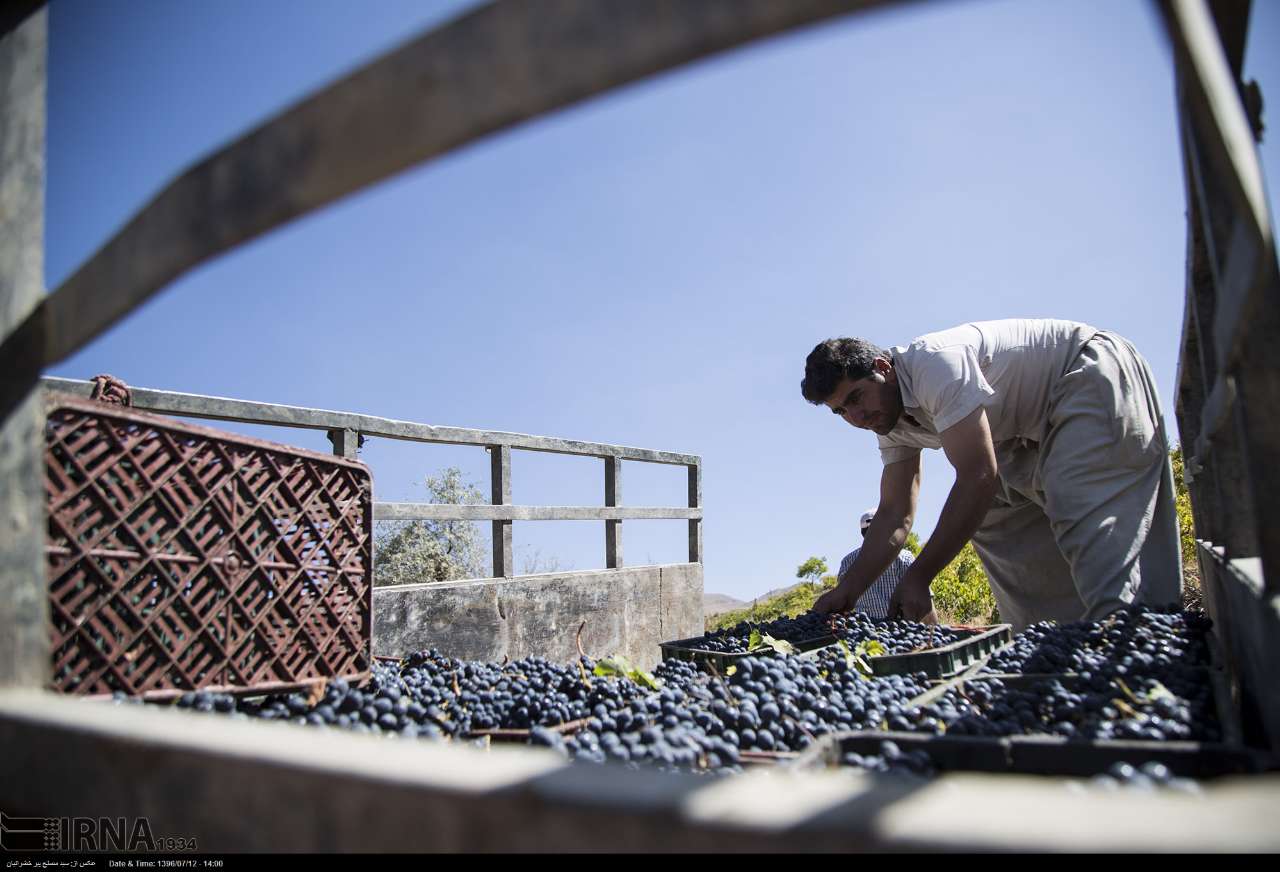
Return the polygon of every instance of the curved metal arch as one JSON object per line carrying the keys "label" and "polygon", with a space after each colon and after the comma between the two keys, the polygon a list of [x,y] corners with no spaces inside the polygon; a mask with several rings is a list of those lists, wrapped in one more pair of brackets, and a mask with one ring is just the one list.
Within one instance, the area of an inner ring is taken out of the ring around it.
{"label": "curved metal arch", "polygon": [[500,0],[426,33],[318,92],[194,165],[171,182],[37,308],[0,346],[0,368],[37,358],[39,370],[66,358],[194,266],[296,218],[397,173],[493,133],[642,78],[751,41],[840,14],[888,4],[882,0]]}

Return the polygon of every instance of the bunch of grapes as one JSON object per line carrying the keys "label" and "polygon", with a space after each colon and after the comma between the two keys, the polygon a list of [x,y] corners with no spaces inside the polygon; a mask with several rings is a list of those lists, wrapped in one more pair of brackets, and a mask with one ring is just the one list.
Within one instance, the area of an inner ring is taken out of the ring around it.
{"label": "bunch of grapes", "polygon": [[370,680],[357,687],[342,679],[329,682],[318,701],[303,693],[277,694],[254,700],[204,692],[184,694],[177,702],[178,707],[349,729],[361,733],[391,733],[411,737],[460,737],[476,731],[551,726],[587,717],[603,704],[616,705],[643,694],[643,689],[626,679],[598,677],[586,680],[586,670],[575,664],[563,665],[536,656],[502,664],[457,660],[433,650],[416,653],[401,664],[376,663]]}
{"label": "bunch of grapes", "polygon": [[867,640],[879,641],[889,654],[899,654],[945,646],[961,640],[965,635],[943,626],[899,619],[874,619],[862,612],[853,612],[845,614],[833,615],[830,619],[831,632],[838,638],[852,646]]}
{"label": "bunch of grapes", "polygon": [[1155,761],[1149,761],[1137,767],[1127,762],[1116,762],[1106,772],[1095,776],[1088,782],[1091,786],[1111,792],[1124,789],[1147,792],[1165,790],[1194,795],[1202,795],[1201,787],[1194,779],[1174,776],[1167,766]]}
{"label": "bunch of grapes", "polygon": [[924,710],[937,714],[952,735],[1003,736],[1029,734],[1055,735],[1073,739],[1104,740],[1112,739],[1217,741],[1221,734],[1213,708],[1212,690],[1206,682],[1191,684],[1176,681],[1178,692],[1151,678],[1132,678],[1128,681],[1111,682],[1098,678],[1087,684],[1068,687],[1062,680],[1050,679],[1015,688],[998,679],[967,682],[963,689],[955,688]]}
{"label": "bunch of grapes", "polygon": [[991,673],[1055,674],[1074,673],[1122,678],[1128,675],[1156,675],[1162,678],[1190,675],[1209,662],[1206,636],[1213,622],[1197,612],[1163,610],[1139,606],[1118,611],[1101,621],[1058,624],[1043,622],[1030,626],[1015,638],[1013,644],[993,656],[986,670]]}
{"label": "bunch of grapes", "polygon": [[[701,772],[738,772],[745,752],[798,752],[829,733],[867,729],[982,736],[1049,734],[1082,739],[1216,740],[1220,736],[1205,668],[1207,621],[1197,615],[1138,608],[1121,612],[1102,622],[1032,626],[987,667],[993,671],[1074,672],[1074,677],[1015,686],[997,678],[969,681],[924,706],[911,703],[929,688],[925,675],[865,677],[847,650],[833,645],[805,657],[747,656],[726,670],[702,670],[689,661],[667,660],[656,668],[657,688],[620,677],[596,675],[590,658],[562,665],[537,656],[501,663],[459,660],[432,650],[420,651],[397,663],[376,663],[367,682],[331,681],[315,694],[293,693],[246,699],[204,691],[185,694],[176,703],[180,708],[400,737],[464,741],[494,729],[526,729],[529,744],[551,748],[575,760]],[[811,614],[707,635],[708,644],[744,650],[751,629],[793,642],[833,633],[850,647],[875,638],[892,654],[949,644],[962,636],[949,630],[907,621],[876,620],[858,613],[827,618]],[[845,763],[877,772],[933,773],[926,755],[886,742],[877,754],[845,754]],[[1158,784],[1161,770],[1138,773]]]}
{"label": "bunch of grapes", "polygon": [[859,768],[870,772],[887,773],[926,778],[934,776],[937,772],[927,752],[920,750],[904,752],[896,742],[885,740],[880,743],[879,754],[863,754],[848,752],[842,755],[841,761],[845,766]]}

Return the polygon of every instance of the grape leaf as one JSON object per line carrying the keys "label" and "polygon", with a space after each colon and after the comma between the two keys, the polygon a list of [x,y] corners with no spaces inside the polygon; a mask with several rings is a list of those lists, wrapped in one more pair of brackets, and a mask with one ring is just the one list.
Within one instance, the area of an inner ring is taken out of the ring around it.
{"label": "grape leaf", "polygon": [[730,665],[725,671],[726,676],[733,676],[737,671],[736,665]]}
{"label": "grape leaf", "polygon": [[661,690],[661,683],[651,674],[637,668],[628,673],[628,677],[634,682],[650,689],[657,690]]}
{"label": "grape leaf", "polygon": [[660,689],[661,685],[654,676],[634,666],[624,657],[619,654],[613,657],[603,659],[597,662],[594,672],[597,676],[606,677],[622,677],[654,690]]}
{"label": "grape leaf", "polygon": [[776,639],[766,633],[763,637],[763,643],[777,652],[784,655],[793,655],[798,653],[796,648],[789,641]]}
{"label": "grape leaf", "polygon": [[1146,696],[1146,702],[1154,702],[1160,699],[1165,698],[1171,699],[1177,701],[1179,697],[1158,681],[1154,681],[1151,689]]}
{"label": "grape leaf", "polygon": [[856,654],[862,656],[880,656],[887,653],[887,649],[879,640],[872,638],[860,642],[855,650]]}
{"label": "grape leaf", "polygon": [[756,650],[764,646],[763,636],[758,629],[752,629],[747,642],[747,650],[752,651]]}
{"label": "grape leaf", "polygon": [[629,662],[625,658],[618,656],[610,658],[605,658],[598,660],[593,671],[596,676],[605,677],[627,677],[628,671],[632,668]]}
{"label": "grape leaf", "polygon": [[850,669],[856,669],[856,662],[854,653],[845,640],[839,638],[837,642],[844,655],[846,664]]}
{"label": "grape leaf", "polygon": [[854,663],[860,675],[868,679],[874,674],[868,658],[888,653],[886,647],[876,639],[869,639],[861,642],[855,648],[853,653]]}

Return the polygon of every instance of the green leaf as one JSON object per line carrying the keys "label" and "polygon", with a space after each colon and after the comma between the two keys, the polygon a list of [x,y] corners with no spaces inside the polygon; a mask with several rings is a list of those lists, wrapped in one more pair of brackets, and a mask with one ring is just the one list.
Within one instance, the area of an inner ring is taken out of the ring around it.
{"label": "green leaf", "polygon": [[[853,663],[861,677],[870,678],[874,674],[869,662],[869,658],[887,653],[885,646],[876,639],[869,639],[861,642],[857,645],[852,654]],[[849,649],[845,645],[846,652]]]}
{"label": "green leaf", "polygon": [[653,690],[661,690],[661,683],[651,674],[639,669],[635,669],[628,673],[628,678],[634,682]]}
{"label": "green leaf", "polygon": [[606,677],[622,677],[654,690],[660,689],[661,685],[651,674],[635,667],[624,657],[619,654],[613,657],[603,659],[597,662],[594,672],[597,676]]}
{"label": "green leaf", "polygon": [[606,657],[595,662],[595,674],[605,679],[624,679],[627,675],[627,668],[618,663],[616,658]]}
{"label": "green leaf", "polygon": [[846,665],[851,669],[856,669],[856,661],[854,653],[846,641],[838,638],[837,642],[841,649],[845,657]]}
{"label": "green leaf", "polygon": [[733,676],[737,671],[736,665],[730,665],[725,671],[726,676]]}
{"label": "green leaf", "polygon": [[1158,681],[1154,681],[1152,687],[1148,692],[1143,699],[1144,702],[1151,703],[1163,698],[1167,698],[1177,701],[1178,697],[1166,687]]}
{"label": "green leaf", "polygon": [[880,656],[886,654],[887,650],[883,644],[876,639],[872,638],[860,642],[855,650],[855,654],[866,657],[875,656]]}
{"label": "green leaf", "polygon": [[629,670],[632,668],[625,658],[621,657],[614,657],[612,658],[605,658],[597,661],[594,670],[594,674],[601,677],[626,677]]}
{"label": "green leaf", "polygon": [[785,640],[778,640],[767,634],[764,634],[763,639],[764,643],[775,651],[785,656],[797,654],[797,649],[789,642]]}
{"label": "green leaf", "polygon": [[764,638],[758,629],[753,629],[750,634],[747,645],[748,651],[754,651],[764,646]]}

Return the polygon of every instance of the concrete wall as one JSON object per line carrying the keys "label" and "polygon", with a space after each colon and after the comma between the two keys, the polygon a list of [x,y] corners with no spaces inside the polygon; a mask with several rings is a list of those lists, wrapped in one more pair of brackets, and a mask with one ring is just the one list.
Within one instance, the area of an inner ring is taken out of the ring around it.
{"label": "concrete wall", "polygon": [[558,661],[571,661],[578,656],[575,637],[581,622],[586,622],[582,637],[584,649],[594,658],[621,653],[637,665],[650,669],[660,660],[658,643],[702,634],[703,568],[695,563],[523,576],[512,579],[494,579],[374,588],[374,653],[397,657],[429,647],[463,659],[494,660],[539,655]]}

